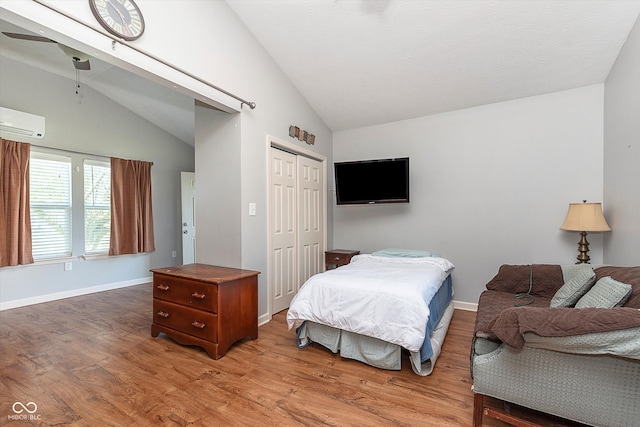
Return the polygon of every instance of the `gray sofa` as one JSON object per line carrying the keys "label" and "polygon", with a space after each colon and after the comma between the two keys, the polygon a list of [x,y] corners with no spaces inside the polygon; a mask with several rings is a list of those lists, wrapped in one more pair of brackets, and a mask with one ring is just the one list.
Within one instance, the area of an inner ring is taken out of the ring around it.
{"label": "gray sofa", "polygon": [[640,267],[623,267],[579,265],[539,265],[503,265],[480,296],[471,353],[471,368],[474,396],[474,427],[482,426],[483,416],[497,418],[515,425],[528,425],[507,412],[485,406],[484,395],[593,426],[640,426]]}

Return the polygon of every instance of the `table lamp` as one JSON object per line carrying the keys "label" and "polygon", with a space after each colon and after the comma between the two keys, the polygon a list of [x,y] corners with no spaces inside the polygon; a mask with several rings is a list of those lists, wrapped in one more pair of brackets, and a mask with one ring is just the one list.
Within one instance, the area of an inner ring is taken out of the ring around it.
{"label": "table lamp", "polygon": [[581,238],[578,244],[578,255],[576,264],[589,263],[590,258],[587,254],[589,250],[589,244],[586,238],[588,232],[599,232],[612,231],[607,223],[602,210],[601,203],[587,203],[585,199],[582,203],[570,203],[568,212],[565,220],[560,229],[571,231],[580,231]]}

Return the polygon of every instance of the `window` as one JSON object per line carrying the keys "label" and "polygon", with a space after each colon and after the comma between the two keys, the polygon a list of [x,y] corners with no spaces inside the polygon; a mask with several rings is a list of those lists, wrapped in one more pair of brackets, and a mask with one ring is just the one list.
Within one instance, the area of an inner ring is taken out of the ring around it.
{"label": "window", "polygon": [[85,229],[85,254],[99,254],[108,253],[110,241],[110,222],[111,218],[110,199],[110,163],[102,161],[85,160],[84,165],[84,207]]}
{"label": "window", "polygon": [[71,159],[63,156],[32,152],[30,158],[30,209],[32,229],[32,248],[34,260],[63,257],[70,256],[72,251],[71,226],[72,215],[71,192]]}

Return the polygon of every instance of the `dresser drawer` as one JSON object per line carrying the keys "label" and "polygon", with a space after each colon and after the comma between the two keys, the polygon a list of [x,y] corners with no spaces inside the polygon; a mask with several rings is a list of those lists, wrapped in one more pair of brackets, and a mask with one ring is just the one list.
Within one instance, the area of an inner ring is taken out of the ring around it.
{"label": "dresser drawer", "polygon": [[326,253],[325,256],[325,262],[329,264],[334,264],[341,265],[348,264],[352,256],[347,254],[337,253]]}
{"label": "dresser drawer", "polygon": [[154,323],[197,337],[213,342],[217,342],[217,315],[213,313],[203,311],[187,307],[156,299],[153,300],[153,319]]}
{"label": "dresser drawer", "polygon": [[361,252],[356,250],[350,250],[337,249],[325,251],[325,262],[326,266],[330,265],[341,266],[349,264],[353,256],[357,255]]}
{"label": "dresser drawer", "polygon": [[217,293],[217,286],[185,279],[163,275],[155,273],[153,281],[153,296],[156,298],[212,312],[218,312],[217,302],[218,300]]}

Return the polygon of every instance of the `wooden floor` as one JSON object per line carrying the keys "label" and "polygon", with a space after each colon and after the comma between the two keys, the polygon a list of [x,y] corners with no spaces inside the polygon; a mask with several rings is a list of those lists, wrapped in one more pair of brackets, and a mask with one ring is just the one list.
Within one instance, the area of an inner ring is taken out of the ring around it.
{"label": "wooden floor", "polygon": [[[340,426],[471,426],[473,397],[469,372],[469,350],[475,313],[456,310],[434,373],[427,378],[413,374],[405,355],[402,371],[385,371],[342,358],[314,344],[303,350],[297,348],[294,332],[287,329],[284,311],[259,329],[259,339],[235,344],[221,360],[212,360],[199,347],[182,347],[163,335],[151,339],[151,284],[146,284],[0,312],[0,425],[17,426],[33,425],[124,426]],[[11,409],[18,401],[33,413],[23,411],[20,419]],[[542,425],[570,425],[547,418],[540,418]],[[485,420],[484,427],[505,426],[499,421]]]}

